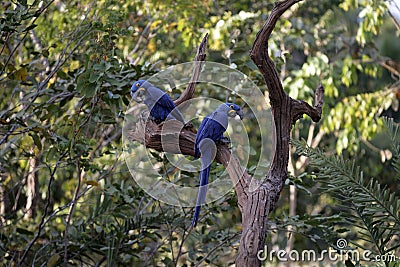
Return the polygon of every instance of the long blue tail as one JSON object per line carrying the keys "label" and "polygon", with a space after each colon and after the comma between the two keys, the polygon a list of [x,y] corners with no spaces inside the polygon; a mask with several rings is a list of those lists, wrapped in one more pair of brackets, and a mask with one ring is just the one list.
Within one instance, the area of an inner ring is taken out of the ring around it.
{"label": "long blue tail", "polygon": [[197,224],[199,217],[200,213],[201,205],[205,203],[208,185],[208,181],[210,170],[210,164],[206,164],[208,167],[200,171],[200,185],[198,194],[197,199],[194,215],[192,223],[192,224],[194,228]]}

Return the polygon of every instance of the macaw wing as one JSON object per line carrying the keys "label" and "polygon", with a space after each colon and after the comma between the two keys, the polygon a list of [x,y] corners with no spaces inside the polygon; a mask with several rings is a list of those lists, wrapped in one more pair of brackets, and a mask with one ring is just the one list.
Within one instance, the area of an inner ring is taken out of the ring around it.
{"label": "macaw wing", "polygon": [[165,93],[159,98],[158,103],[166,109],[170,111],[171,111],[176,107],[174,103],[169,96]]}
{"label": "macaw wing", "polygon": [[164,92],[158,88],[153,86],[147,89],[149,96],[152,100],[152,102],[157,103],[157,104],[163,111],[167,113],[167,116],[169,113],[171,117],[184,123],[184,120],[182,115],[179,109],[175,109],[176,107],[174,103],[169,96],[169,95]]}
{"label": "macaw wing", "polygon": [[222,139],[223,135],[223,134],[226,130],[222,124],[217,121],[212,119],[213,115],[209,117],[205,117],[199,127],[198,131],[196,135],[195,148],[195,156],[198,157],[200,156],[200,150],[199,145],[201,141],[207,138],[209,138],[215,141]]}
{"label": "macaw wing", "polygon": [[205,132],[204,134],[204,130],[207,124],[209,119],[208,117],[204,117],[204,118],[201,123],[197,131],[195,143],[195,157],[200,157],[200,151],[199,147],[200,141],[204,138]]}
{"label": "macaw wing", "polygon": [[169,96],[164,92],[160,89],[156,87],[152,86],[147,89],[148,95],[151,100],[154,104],[156,103],[164,108],[169,111],[172,111],[175,107],[175,105]]}
{"label": "macaw wing", "polygon": [[220,140],[222,136],[226,129],[221,123],[213,119],[214,117],[215,116],[211,116],[209,117],[205,117],[202,122],[200,126],[199,125],[198,133],[196,136],[196,143],[197,143],[203,139],[208,138],[209,138],[215,141]]}
{"label": "macaw wing", "polygon": [[196,138],[196,143],[201,140],[200,137],[201,134],[202,136],[205,126],[206,125],[207,125],[209,119],[208,117],[204,117],[204,118],[199,127],[197,131]]}

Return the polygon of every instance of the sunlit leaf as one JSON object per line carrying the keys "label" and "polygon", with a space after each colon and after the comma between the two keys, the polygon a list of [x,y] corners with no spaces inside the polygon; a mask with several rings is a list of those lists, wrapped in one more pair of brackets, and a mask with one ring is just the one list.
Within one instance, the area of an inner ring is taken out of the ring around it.
{"label": "sunlit leaf", "polygon": [[14,73],[15,77],[15,79],[21,81],[25,82],[26,81],[28,76],[28,72],[26,68],[24,67],[22,68],[21,68]]}

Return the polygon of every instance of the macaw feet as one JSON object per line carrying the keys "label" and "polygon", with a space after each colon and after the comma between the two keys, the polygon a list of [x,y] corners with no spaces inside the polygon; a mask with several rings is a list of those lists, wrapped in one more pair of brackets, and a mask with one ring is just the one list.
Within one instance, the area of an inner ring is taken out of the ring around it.
{"label": "macaw feet", "polygon": [[226,144],[230,144],[231,143],[230,138],[224,136],[219,140],[218,141],[219,143]]}
{"label": "macaw feet", "polygon": [[192,123],[189,121],[185,123],[184,122],[183,128],[193,128],[194,127]]}
{"label": "macaw feet", "polygon": [[148,120],[152,120],[153,121],[157,124],[159,124],[163,122],[163,121],[154,117],[150,115],[148,116]]}
{"label": "macaw feet", "polygon": [[138,119],[138,120],[143,121],[152,120],[150,114],[149,116],[149,112],[146,110],[141,112],[140,113]]}
{"label": "macaw feet", "polygon": [[217,141],[216,140],[216,145],[220,145],[219,144],[221,145],[228,146],[229,149],[231,149],[231,142],[229,138],[224,136],[224,137]]}

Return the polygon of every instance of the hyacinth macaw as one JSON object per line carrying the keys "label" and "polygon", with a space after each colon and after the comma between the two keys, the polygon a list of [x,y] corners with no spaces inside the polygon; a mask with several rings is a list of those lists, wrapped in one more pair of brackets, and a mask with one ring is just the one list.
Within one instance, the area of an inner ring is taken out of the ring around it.
{"label": "hyacinth macaw", "polygon": [[150,112],[150,115],[154,120],[158,124],[167,119],[175,119],[185,124],[183,117],[180,111],[176,107],[174,103],[171,99],[166,93],[149,82],[143,80],[139,80],[134,82],[131,88],[130,93],[133,99],[137,102],[143,102],[148,108]]}
{"label": "hyacinth macaw", "polygon": [[194,228],[197,224],[199,217],[201,205],[205,203],[208,181],[210,170],[210,165],[213,160],[213,149],[215,141],[222,141],[226,140],[223,135],[227,128],[228,124],[228,117],[234,117],[238,116],[241,120],[243,117],[243,113],[241,109],[238,105],[231,103],[223,103],[216,110],[204,118],[200,125],[196,135],[195,146],[195,157],[201,157],[201,168],[199,180],[200,180],[200,185],[193,220],[192,224]]}

